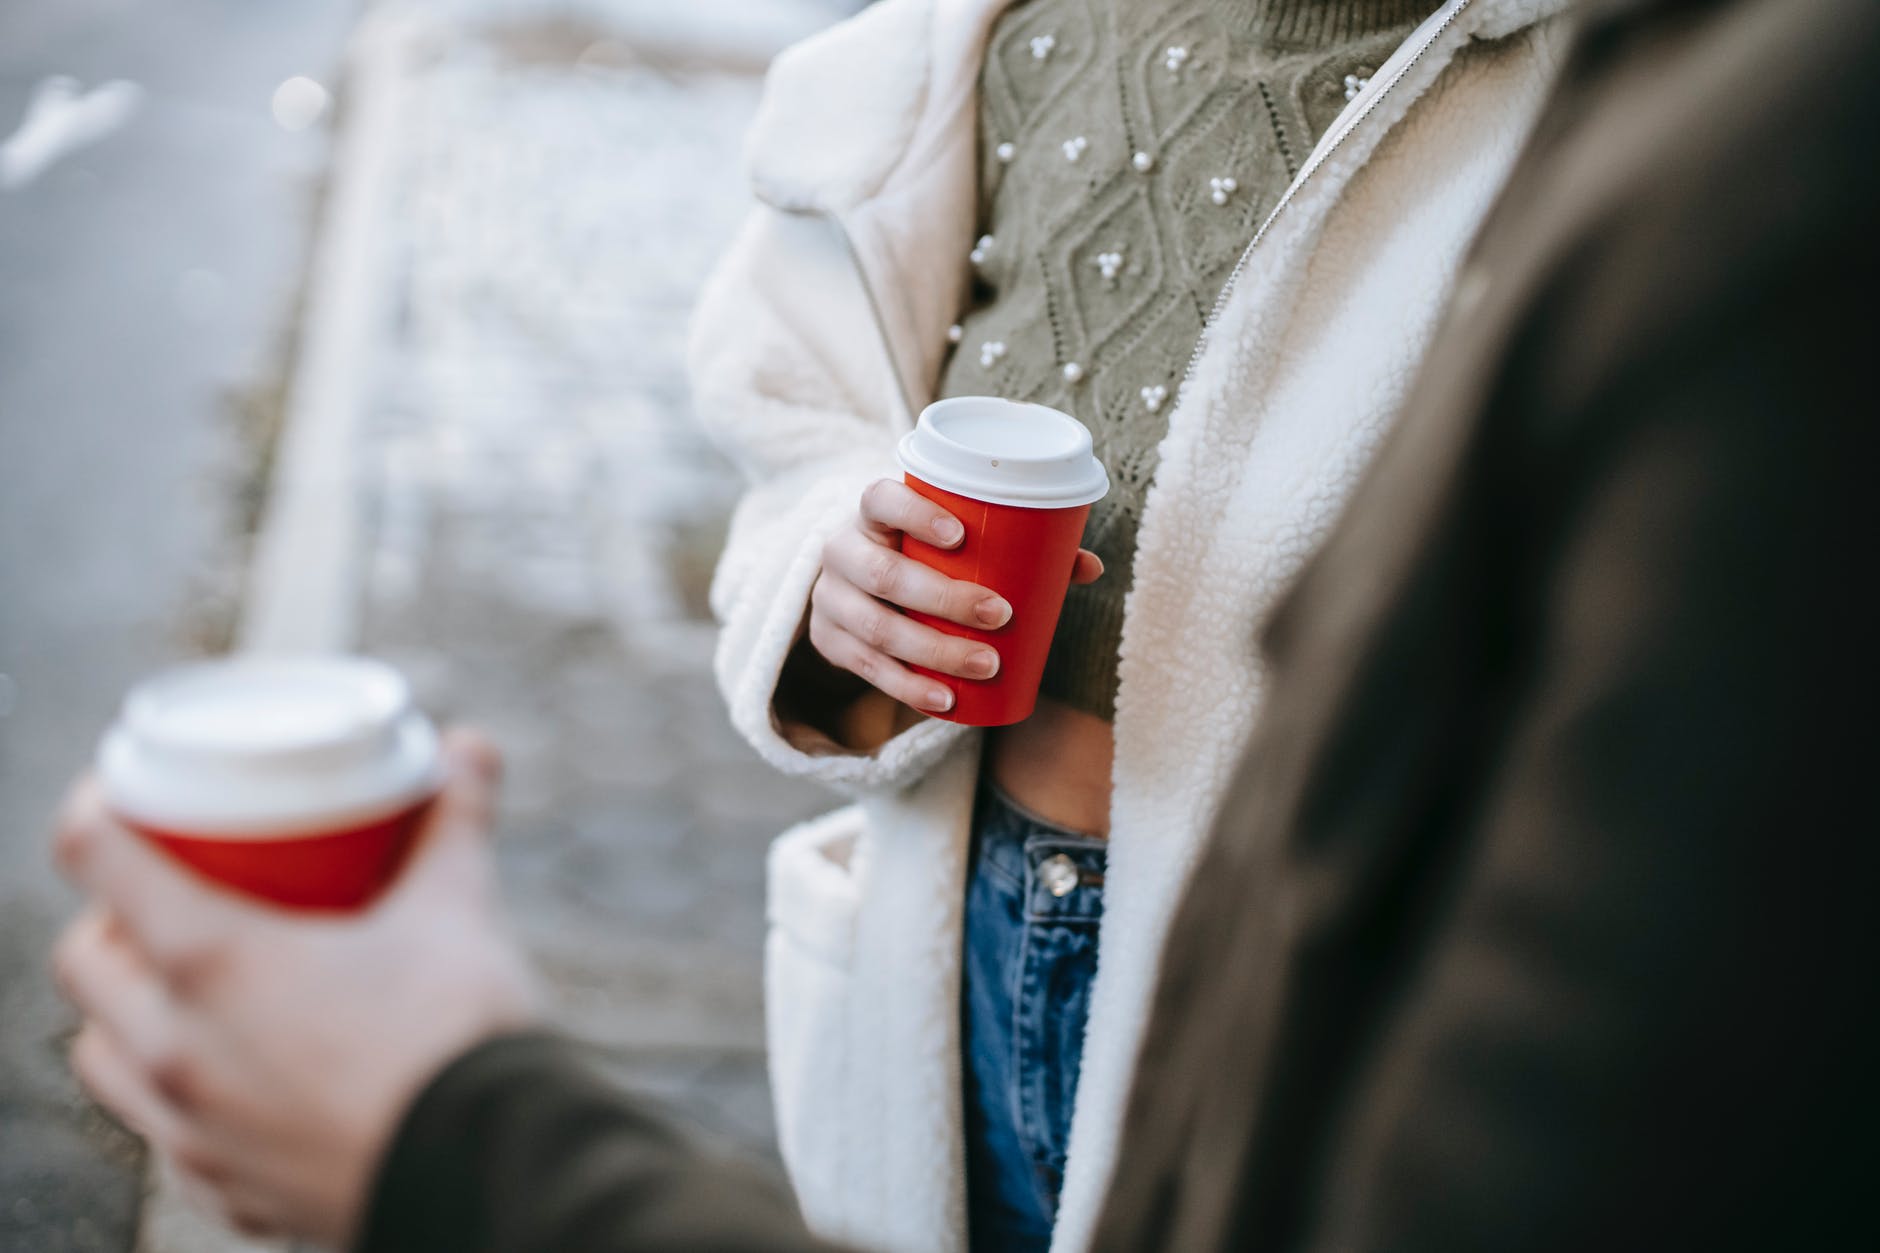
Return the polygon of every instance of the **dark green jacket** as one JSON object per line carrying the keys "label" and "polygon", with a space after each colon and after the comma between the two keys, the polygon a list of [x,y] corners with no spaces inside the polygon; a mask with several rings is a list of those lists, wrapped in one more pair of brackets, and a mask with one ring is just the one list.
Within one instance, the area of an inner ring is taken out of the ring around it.
{"label": "dark green jacket", "polygon": [[[1533,142],[1480,240],[1409,408],[1352,510],[1272,626],[1272,689],[1262,729],[1172,934],[1099,1251],[1807,1249],[1880,1247],[1880,1209],[1869,1198],[1880,1156],[1880,845],[1873,545],[1879,540],[1880,6],[1873,0],[1641,0],[1600,5]],[[362,1246],[373,1253],[813,1249],[786,1197],[698,1154],[635,1103],[585,1076],[564,1046],[538,1038],[485,1045],[438,1078],[407,1118],[382,1172]]]}

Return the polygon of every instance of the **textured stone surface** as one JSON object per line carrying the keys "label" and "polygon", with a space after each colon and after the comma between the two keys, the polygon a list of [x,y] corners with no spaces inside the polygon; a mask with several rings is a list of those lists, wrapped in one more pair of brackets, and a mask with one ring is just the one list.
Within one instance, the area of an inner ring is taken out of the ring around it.
{"label": "textured stone surface", "polygon": [[[828,797],[774,776],[733,735],[711,682],[703,592],[737,482],[691,426],[682,367],[686,318],[700,282],[745,208],[737,146],[759,86],[730,44],[720,66],[697,54],[714,5],[648,30],[646,7],[623,4],[532,25],[498,3],[442,40],[415,71],[393,212],[401,227],[388,277],[400,315],[364,425],[361,476],[367,522],[365,646],[405,667],[434,711],[484,725],[505,748],[509,766],[499,860],[521,932],[558,994],[564,1022],[605,1049],[617,1072],[741,1144],[771,1151],[761,1031],[762,866],[766,842],[785,825],[829,806]],[[612,21],[604,37],[582,23]]]}
{"label": "textured stone surface", "polygon": [[[379,278],[399,317],[371,365],[358,484],[367,519],[365,646],[407,667],[436,712],[486,725],[510,754],[500,861],[519,922],[575,1030],[603,1045],[612,1070],[741,1145],[769,1151],[759,997],[762,853],[770,834],[829,802],[765,772],[731,735],[710,684],[702,591],[736,484],[690,430],[680,360],[686,314],[700,278],[742,211],[737,145],[768,53],[852,5],[822,0],[407,0],[398,7],[430,22],[432,36],[415,62],[396,182],[386,197],[394,248]],[[136,1145],[78,1098],[60,1056],[68,1023],[43,977],[46,944],[70,906],[35,845],[62,780],[80,764],[125,682],[173,657],[225,643],[234,580],[208,597],[184,593],[194,548],[239,547],[246,508],[215,514],[250,470],[252,447],[215,429],[226,407],[202,372],[246,391],[295,302],[292,279],[323,136],[289,142],[266,115],[267,96],[286,73],[317,73],[345,92],[331,68],[349,5],[187,3],[164,7],[161,32],[90,39],[92,3],[5,9],[0,102],[10,117],[38,75],[69,69],[94,82],[131,67],[153,92],[142,129],[65,165],[0,207],[1,343],[35,355],[0,374],[0,432],[21,480],[0,476],[0,557],[0,938],[0,1253],[128,1249],[141,1191]],[[142,1217],[146,1253],[221,1253],[246,1247],[186,1211],[161,1184]],[[269,54],[215,56],[216,32]],[[185,545],[153,499],[187,516]],[[302,50],[293,66],[276,66],[282,42]],[[6,318],[32,311],[36,339]]]}
{"label": "textured stone surface", "polygon": [[324,130],[285,132],[269,113],[275,86],[291,74],[328,75],[356,10],[353,0],[168,0],[162,5],[127,5],[118,0],[59,0],[55,3],[0,2],[0,144],[6,143],[51,80],[70,75],[84,93],[117,79],[138,83],[141,102],[117,128],[0,190],[0,1253],[120,1253],[134,1238],[142,1183],[141,1153],[83,1099],[63,1060],[71,1020],[48,978],[47,951],[75,903],[50,867],[46,843],[51,814],[129,682],[148,670],[197,653],[227,631],[243,510],[239,492],[258,430],[266,426],[281,340],[291,319],[312,202],[328,152]]}

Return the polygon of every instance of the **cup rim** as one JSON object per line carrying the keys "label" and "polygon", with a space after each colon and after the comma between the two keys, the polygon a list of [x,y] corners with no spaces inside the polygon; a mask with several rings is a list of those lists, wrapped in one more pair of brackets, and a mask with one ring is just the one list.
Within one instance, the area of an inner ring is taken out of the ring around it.
{"label": "cup rim", "polygon": [[[1046,405],[982,396],[949,397],[927,406],[896,448],[902,471],[940,490],[989,504],[1028,508],[1072,508],[1091,504],[1108,494],[1110,483],[1107,471],[1095,455],[1089,430],[1073,416]],[[1005,451],[995,454],[963,442],[944,429],[946,418],[958,412],[998,410],[1011,419],[1048,423],[1069,436],[1068,451],[1053,450],[1039,457]]]}
{"label": "cup rim", "polygon": [[[184,838],[252,841],[309,837],[378,822],[424,802],[442,786],[443,760],[435,726],[413,705],[405,679],[384,663],[344,656],[315,658],[231,658],[178,666],[151,676],[127,693],[121,715],[100,741],[97,762],[106,807],[132,826]],[[187,701],[188,684],[203,684],[202,692],[226,700],[230,682],[239,687],[244,671],[266,678],[326,676],[347,696],[360,700],[355,719],[323,728],[315,720],[298,740],[290,728],[255,744],[240,743],[240,731],[191,727],[186,719],[166,724],[160,710],[164,699]]]}
{"label": "cup rim", "polygon": [[441,790],[441,778],[429,785],[387,801],[340,810],[333,810],[303,819],[268,820],[225,826],[213,822],[180,826],[136,813],[116,801],[107,804],[120,823],[149,838],[221,844],[280,844],[353,834],[409,814],[434,800]]}

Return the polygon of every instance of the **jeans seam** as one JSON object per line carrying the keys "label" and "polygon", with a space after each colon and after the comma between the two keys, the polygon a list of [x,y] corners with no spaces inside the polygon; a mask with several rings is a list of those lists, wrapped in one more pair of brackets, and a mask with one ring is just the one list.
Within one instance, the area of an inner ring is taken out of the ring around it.
{"label": "jeans seam", "polygon": [[1026,884],[1023,870],[1015,873],[1000,863],[993,855],[989,845],[994,842],[1017,843],[1020,849],[1020,861],[1024,861],[1023,852],[1025,836],[1021,825],[1015,832],[1006,830],[1008,823],[1002,820],[1007,817],[994,810],[985,822],[975,821],[973,860],[977,866],[981,866],[1001,882],[1021,892]]}
{"label": "jeans seam", "polygon": [[1023,895],[1025,888],[1025,878],[1014,873],[982,854],[980,860],[987,872],[994,877],[1003,885]]}
{"label": "jeans seam", "polygon": [[987,777],[983,782],[1000,806],[1019,818],[1027,825],[1058,836],[1108,843],[1103,833],[1073,829],[1047,819],[1017,802],[991,778]]}
{"label": "jeans seam", "polygon": [[[1027,1158],[1035,1158],[1031,1124],[1027,1114],[1027,1077],[1032,1071],[1027,1036],[1023,1028],[1027,1005],[1027,993],[1031,975],[1030,962],[1033,935],[1031,927],[1021,922],[1020,946],[1015,971],[1011,1016],[1011,1032],[1014,1072],[1010,1077],[1008,1092],[1015,1131]],[[1027,1181],[1036,1194],[1036,1178]]]}
{"label": "jeans seam", "polygon": [[[1013,964],[1004,980],[1009,1000],[1010,1054],[1005,1058],[999,1092],[987,1092],[978,1099],[1004,1103],[1019,1154],[1011,1163],[1011,1202],[1029,1194],[1036,1213],[1047,1221],[1056,1212],[1062,1167],[1060,1148],[1073,1110],[1063,1107],[1066,1054],[1060,1054],[1063,1020],[1046,1001],[1048,991],[1070,976],[1059,967],[1068,962],[1089,960],[1104,908],[1100,883],[1080,883],[1068,900],[1082,903],[1079,913],[1032,912],[1032,900],[1045,897],[1039,865],[1055,853],[1071,856],[1081,872],[1094,876],[1106,868],[1108,842],[1099,836],[1066,830],[1028,813],[987,779],[988,794],[975,815],[974,873],[980,876],[987,902],[1016,892],[1017,900],[998,908],[1020,927]],[[1016,851],[1016,870],[1003,862]],[[1016,1179],[1022,1161],[1025,1179]]]}

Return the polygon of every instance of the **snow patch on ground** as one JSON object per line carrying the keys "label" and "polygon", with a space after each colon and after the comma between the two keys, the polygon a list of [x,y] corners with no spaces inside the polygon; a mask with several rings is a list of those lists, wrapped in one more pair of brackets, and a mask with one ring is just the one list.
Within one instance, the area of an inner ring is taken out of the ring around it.
{"label": "snow patch on ground", "polygon": [[571,615],[616,612],[627,624],[673,622],[687,615],[688,544],[720,525],[736,493],[736,481],[692,426],[682,369],[685,326],[696,290],[747,204],[736,154],[758,90],[749,76],[692,73],[676,76],[648,67],[516,63],[485,49],[460,49],[429,64],[410,94],[405,181],[399,192],[400,313],[385,390],[366,442],[377,523],[370,557],[374,594],[395,599],[420,593],[436,519],[445,514],[482,533],[459,553],[520,600]]}

